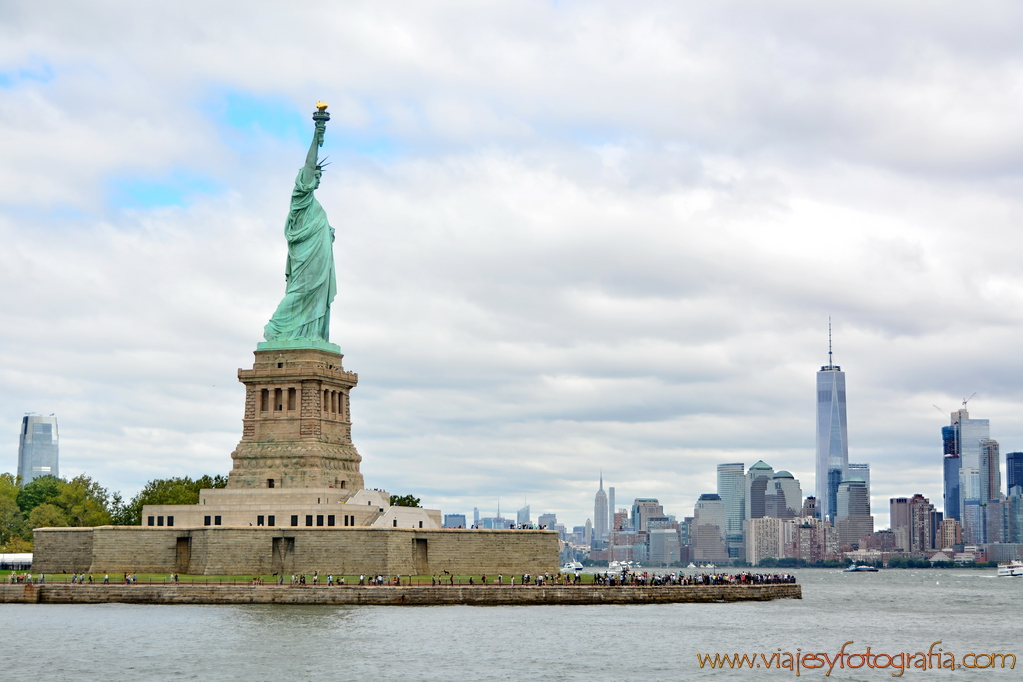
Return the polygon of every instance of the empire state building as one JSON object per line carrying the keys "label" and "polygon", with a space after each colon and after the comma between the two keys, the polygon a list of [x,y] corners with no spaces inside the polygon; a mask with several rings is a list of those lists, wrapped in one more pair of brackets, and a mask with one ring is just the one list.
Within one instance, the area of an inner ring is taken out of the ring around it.
{"label": "empire state building", "polygon": [[608,535],[609,526],[608,521],[608,499],[603,487],[601,472],[599,489],[595,496],[594,507],[594,516],[593,539],[595,545],[599,545]]}

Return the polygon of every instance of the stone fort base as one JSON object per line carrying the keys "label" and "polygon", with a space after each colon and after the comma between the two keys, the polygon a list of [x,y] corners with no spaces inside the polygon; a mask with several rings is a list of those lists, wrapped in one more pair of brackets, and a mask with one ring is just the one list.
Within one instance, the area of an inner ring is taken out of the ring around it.
{"label": "stone fort base", "polygon": [[385,575],[500,574],[557,573],[559,542],[555,531],[379,528],[291,528],[247,527],[159,528],[127,526],[103,526],[92,528],[41,528],[34,531],[33,571],[39,573],[177,573],[191,575],[259,575],[284,574]]}

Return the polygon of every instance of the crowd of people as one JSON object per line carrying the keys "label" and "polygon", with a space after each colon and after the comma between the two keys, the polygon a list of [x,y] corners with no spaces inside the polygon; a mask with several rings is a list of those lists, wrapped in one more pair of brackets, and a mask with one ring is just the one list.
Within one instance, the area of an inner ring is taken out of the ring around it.
{"label": "crowd of people", "polygon": [[[796,583],[796,576],[789,574],[765,574],[745,572],[734,574],[719,573],[713,574],[706,573],[690,575],[680,571],[676,573],[654,574],[643,572],[621,573],[603,572],[594,575],[592,584],[603,586],[679,586],[702,585],[752,585]],[[538,575],[523,574],[518,579],[513,575],[506,581],[503,573],[490,578],[485,574],[481,575],[479,584],[474,576],[468,576],[467,585],[529,585],[542,586],[547,584],[560,585],[578,585],[583,583],[581,572],[546,573]],[[400,576],[386,577],[382,575],[369,576],[359,575],[358,586],[381,586],[385,585],[400,586],[403,580]],[[319,585],[321,580],[317,571],[309,578],[303,574],[292,574],[289,581],[291,586]],[[8,576],[11,584],[33,584],[33,573],[12,573]],[[455,585],[457,576],[449,574],[445,576],[431,576],[431,586]],[[94,575],[71,574],[71,584],[94,584]],[[325,584],[330,587],[347,585],[344,576],[335,577],[331,574],[326,577]],[[123,584],[130,585],[137,581],[137,574],[123,573]],[[251,585],[263,585],[262,577],[253,577]],[[169,574],[169,581],[176,583],[180,580],[178,574]],[[277,583],[282,587],[285,583],[285,574],[279,574]],[[37,580],[39,584],[45,584],[45,576],[39,573]],[[109,584],[109,573],[103,576],[103,584]],[[408,582],[412,584],[412,577],[408,575]],[[456,584],[466,584],[460,580]]]}

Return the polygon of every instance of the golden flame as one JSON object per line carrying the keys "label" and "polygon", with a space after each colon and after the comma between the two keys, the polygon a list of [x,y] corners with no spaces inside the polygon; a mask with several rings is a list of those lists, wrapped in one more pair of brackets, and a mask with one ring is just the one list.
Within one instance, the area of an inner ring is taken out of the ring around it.
{"label": "golden flame", "polygon": [[327,109],[328,105],[326,102],[318,101],[316,103],[316,107],[319,111],[323,111]]}

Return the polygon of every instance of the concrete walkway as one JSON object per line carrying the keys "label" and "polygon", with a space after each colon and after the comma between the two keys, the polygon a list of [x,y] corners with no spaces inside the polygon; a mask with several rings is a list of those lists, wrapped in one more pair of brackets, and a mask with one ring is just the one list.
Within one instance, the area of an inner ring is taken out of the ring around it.
{"label": "concrete walkway", "polygon": [[62,584],[0,585],[0,603],[61,603],[235,604],[374,605],[435,605],[458,604],[483,605],[539,605],[634,604],[763,601],[784,598],[802,599],[800,584],[693,586],[628,586],[622,587],[586,586],[333,586],[221,585],[191,584],[81,585]]}

